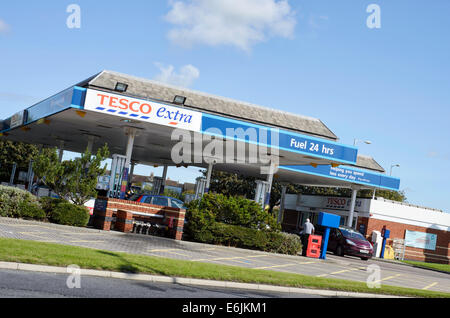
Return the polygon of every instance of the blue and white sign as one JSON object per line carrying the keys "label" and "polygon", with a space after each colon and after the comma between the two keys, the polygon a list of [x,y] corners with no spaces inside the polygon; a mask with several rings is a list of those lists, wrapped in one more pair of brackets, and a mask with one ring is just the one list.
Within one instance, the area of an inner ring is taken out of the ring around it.
{"label": "blue and white sign", "polygon": [[115,94],[89,89],[86,94],[84,109],[124,118],[131,119],[177,128],[193,131],[200,131],[202,119],[202,113],[182,108],[151,101]]}
{"label": "blue and white sign", "polygon": [[421,232],[411,231],[406,230],[405,237],[405,246],[413,247],[423,249],[432,250],[436,250],[437,235],[435,234]]}
{"label": "blue and white sign", "polygon": [[308,174],[326,177],[358,184],[398,191],[400,188],[400,179],[386,176],[382,174],[362,170],[346,166],[333,167],[330,165],[320,165],[316,168],[309,165],[303,165],[301,166],[281,166],[280,169],[295,171]]}
{"label": "blue and white sign", "polygon": [[[323,159],[333,160],[344,163],[351,164],[355,164],[357,157],[357,148],[314,137],[303,135],[237,120],[231,119],[209,114],[203,114],[202,123],[202,132],[208,134],[210,130],[215,132],[210,134],[225,138],[229,138],[245,142],[256,143],[261,146],[265,146],[303,154]],[[243,133],[239,135],[236,135],[237,130]]]}

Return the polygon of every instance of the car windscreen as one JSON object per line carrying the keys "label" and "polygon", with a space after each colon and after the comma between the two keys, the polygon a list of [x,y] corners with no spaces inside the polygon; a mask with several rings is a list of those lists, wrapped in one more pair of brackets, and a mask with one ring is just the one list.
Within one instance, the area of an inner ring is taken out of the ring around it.
{"label": "car windscreen", "polygon": [[172,205],[177,208],[182,209],[184,208],[184,203],[182,201],[175,199],[171,199]]}
{"label": "car windscreen", "polygon": [[136,201],[141,195],[142,194],[135,194],[131,196],[128,200],[132,201]]}
{"label": "car windscreen", "polygon": [[339,228],[342,233],[345,236],[343,237],[355,239],[365,240],[365,237],[360,233],[353,230],[347,229]]}

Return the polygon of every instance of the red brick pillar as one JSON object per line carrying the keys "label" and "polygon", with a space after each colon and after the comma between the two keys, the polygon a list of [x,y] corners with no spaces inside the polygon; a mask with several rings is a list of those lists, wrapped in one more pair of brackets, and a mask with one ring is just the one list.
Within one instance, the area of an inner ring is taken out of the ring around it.
{"label": "red brick pillar", "polygon": [[168,227],[169,233],[169,237],[177,240],[181,240],[183,235],[184,225],[185,213],[186,211],[182,209],[171,208],[166,207],[164,210],[166,218],[166,224]]}
{"label": "red brick pillar", "polygon": [[133,227],[133,213],[131,212],[126,211],[122,210],[118,210],[117,213],[117,217],[115,225],[115,230],[126,233],[130,233],[132,231]]}
{"label": "red brick pillar", "polygon": [[111,210],[107,208],[108,204],[108,199],[104,198],[98,198],[95,203],[93,216],[94,220],[93,224],[96,229],[98,229],[106,231],[110,231],[111,227],[112,217],[112,210]]}

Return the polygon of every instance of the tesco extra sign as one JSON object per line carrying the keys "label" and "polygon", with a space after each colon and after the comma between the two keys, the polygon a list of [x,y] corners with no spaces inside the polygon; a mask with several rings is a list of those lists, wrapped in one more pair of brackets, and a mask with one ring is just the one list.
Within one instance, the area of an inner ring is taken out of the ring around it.
{"label": "tesco extra sign", "polygon": [[89,89],[86,94],[85,104],[84,106],[85,110],[89,110],[119,117],[168,126],[195,131],[200,131],[201,127],[202,115],[201,113],[185,109],[164,104],[141,99]]}

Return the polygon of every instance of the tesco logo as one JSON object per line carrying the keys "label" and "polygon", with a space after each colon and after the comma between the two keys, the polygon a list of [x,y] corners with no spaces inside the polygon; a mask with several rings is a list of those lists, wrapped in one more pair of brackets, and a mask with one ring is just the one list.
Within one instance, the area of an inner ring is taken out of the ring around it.
{"label": "tesco logo", "polygon": [[100,105],[113,108],[118,108],[122,110],[127,110],[136,113],[140,113],[146,115],[152,113],[152,107],[148,103],[134,100],[134,102],[126,98],[114,97],[108,95],[102,94],[97,94],[98,97],[100,97]]}
{"label": "tesco logo", "polygon": [[169,104],[146,100],[124,95],[113,94],[99,90],[87,89],[84,105],[84,109],[109,115],[127,118],[134,118],[140,121],[161,125],[180,128],[192,131],[200,131],[202,122],[202,113],[169,105]]}

